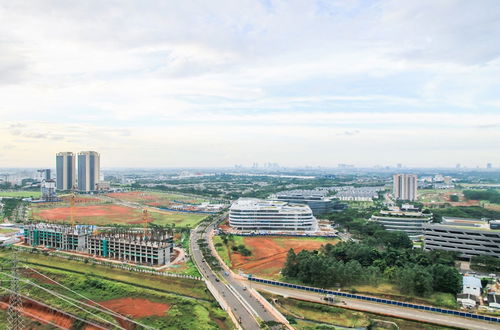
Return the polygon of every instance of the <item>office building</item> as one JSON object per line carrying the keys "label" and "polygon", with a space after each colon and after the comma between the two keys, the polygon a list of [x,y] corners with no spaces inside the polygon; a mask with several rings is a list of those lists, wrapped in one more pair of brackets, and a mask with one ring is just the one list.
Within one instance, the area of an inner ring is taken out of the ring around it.
{"label": "office building", "polygon": [[397,209],[387,211],[383,210],[378,212],[371,217],[370,220],[380,223],[386,230],[395,231],[402,231],[407,233],[412,240],[417,240],[422,238],[424,225],[430,223],[433,217],[432,213],[425,213],[418,211],[404,211]]}
{"label": "office building", "polygon": [[56,185],[58,190],[71,190],[75,187],[76,181],[76,163],[74,154],[71,152],[61,152],[56,154]]}
{"label": "office building", "polygon": [[290,191],[286,191],[280,192],[275,195],[270,197],[270,199],[275,200],[287,202],[293,204],[304,204],[309,206],[315,216],[321,215],[328,214],[340,209],[341,206],[339,205],[338,201],[333,199],[333,197],[328,197],[327,194],[329,192],[322,190],[294,190]]}
{"label": "office building", "polygon": [[37,175],[37,180],[40,182],[42,182],[46,180],[51,180],[51,170],[49,169],[39,169],[41,170],[37,170],[38,176]]}
{"label": "office building", "polygon": [[231,205],[229,213],[229,222],[230,226],[238,230],[257,231],[313,231],[317,230],[317,222],[310,207],[306,205],[292,204],[282,201],[274,201],[249,198],[240,198]]}
{"label": "office building", "polygon": [[393,194],[396,199],[402,200],[415,201],[417,197],[417,176],[412,174],[395,174],[393,177]]}
{"label": "office building", "polygon": [[78,154],[78,190],[82,192],[89,192],[98,190],[98,184],[100,176],[100,156],[97,152],[93,151],[84,151],[79,153]]}
{"label": "office building", "polygon": [[500,257],[500,220],[487,222],[487,221],[475,219],[450,217],[443,217],[441,224],[428,224],[424,225],[424,250],[442,250],[453,251],[459,253],[460,257],[467,258],[479,255],[486,255]]}

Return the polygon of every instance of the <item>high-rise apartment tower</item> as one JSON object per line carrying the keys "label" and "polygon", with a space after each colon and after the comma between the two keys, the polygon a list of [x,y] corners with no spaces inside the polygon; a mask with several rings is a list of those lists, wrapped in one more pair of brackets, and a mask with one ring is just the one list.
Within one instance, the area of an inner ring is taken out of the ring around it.
{"label": "high-rise apartment tower", "polygon": [[61,152],[56,154],[56,184],[58,190],[71,190],[75,186],[76,180],[76,164],[75,155],[71,152]]}
{"label": "high-rise apartment tower", "polygon": [[83,151],[78,154],[78,190],[83,192],[96,191],[100,176],[100,156],[98,152],[92,151]]}
{"label": "high-rise apartment tower", "polygon": [[395,174],[393,178],[393,194],[396,199],[402,200],[415,201],[417,197],[417,176],[412,174]]}

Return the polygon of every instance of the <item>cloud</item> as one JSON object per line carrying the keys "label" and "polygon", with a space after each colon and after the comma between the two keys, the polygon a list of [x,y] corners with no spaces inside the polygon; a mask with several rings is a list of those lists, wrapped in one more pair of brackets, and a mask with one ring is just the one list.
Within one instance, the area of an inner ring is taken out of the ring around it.
{"label": "cloud", "polygon": [[[391,149],[412,161],[438,162],[441,156],[427,157],[422,141],[441,141],[443,133],[463,143],[446,144],[451,157],[462,157],[459,151],[483,162],[493,157],[480,150],[475,151],[466,141],[482,146],[481,139],[492,141],[499,135],[487,126],[500,120],[500,46],[495,38],[500,32],[500,7],[493,1],[476,2],[464,1],[317,1],[211,1],[209,5],[191,0],[174,3],[148,0],[140,3],[124,0],[119,3],[96,1],[74,2],[9,2],[0,5],[0,117],[2,121],[0,136],[11,144],[27,146],[24,152],[12,153],[6,161],[21,165],[34,151],[41,160],[50,161],[56,149],[99,149],[110,153],[113,166],[128,162],[127,155],[136,154],[149,164],[195,164],[218,165],[256,161],[296,162],[296,149],[289,144],[302,148],[312,163],[338,162],[320,150],[326,145],[340,157],[366,162],[376,159],[383,149],[366,149],[363,144],[373,144],[374,137],[391,145]],[[333,148],[327,143],[333,138],[350,144]],[[423,134],[410,139],[408,132]],[[405,153],[413,148],[421,153]],[[242,146],[252,151],[241,152]]]}

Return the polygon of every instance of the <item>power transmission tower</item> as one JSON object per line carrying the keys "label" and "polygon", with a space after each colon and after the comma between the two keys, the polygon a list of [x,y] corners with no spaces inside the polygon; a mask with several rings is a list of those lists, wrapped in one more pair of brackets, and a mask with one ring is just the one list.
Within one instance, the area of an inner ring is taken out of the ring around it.
{"label": "power transmission tower", "polygon": [[14,247],[12,250],[12,265],[11,272],[12,276],[11,281],[11,293],[9,299],[8,316],[9,330],[20,330],[24,329],[23,322],[21,314],[22,304],[22,299],[20,295],[20,287],[18,269],[18,252]]}

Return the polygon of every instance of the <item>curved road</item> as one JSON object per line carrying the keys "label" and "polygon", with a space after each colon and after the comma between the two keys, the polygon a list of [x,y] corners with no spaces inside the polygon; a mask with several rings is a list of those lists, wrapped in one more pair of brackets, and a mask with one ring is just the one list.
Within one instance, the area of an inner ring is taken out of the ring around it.
{"label": "curved road", "polygon": [[[210,268],[204,260],[202,253],[198,245],[197,241],[202,238],[209,242],[218,221],[214,221],[203,230],[198,227],[191,232],[190,246],[193,259],[203,277],[206,279],[207,285],[213,287],[211,291],[215,290],[215,297],[228,311],[243,329],[260,329],[258,320],[283,322],[283,315],[276,316],[278,312],[266,306],[267,302],[263,301],[262,297],[258,297],[254,290],[248,290],[246,286],[247,284],[232,273],[223,270],[217,273]],[[225,215],[221,215],[222,220]]]}

